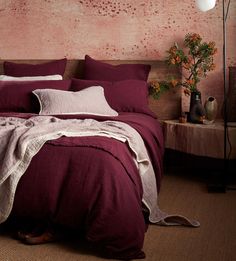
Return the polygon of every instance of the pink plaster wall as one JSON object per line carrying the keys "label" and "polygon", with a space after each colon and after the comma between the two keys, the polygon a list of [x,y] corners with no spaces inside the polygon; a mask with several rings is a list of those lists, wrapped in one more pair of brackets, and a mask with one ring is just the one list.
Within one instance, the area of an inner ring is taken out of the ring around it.
{"label": "pink plaster wall", "polygon": [[[51,59],[65,57],[69,59],[83,58],[86,53],[97,59],[164,59],[166,50],[174,41],[181,41],[186,33],[191,32],[199,33],[207,41],[215,41],[219,50],[216,59],[217,69],[199,84],[204,97],[213,95],[222,102],[222,85],[223,81],[222,74],[222,1],[218,0],[216,8],[206,13],[199,12],[194,5],[195,0],[145,0],[141,1],[133,0],[105,0],[101,1],[91,0],[0,0],[0,58],[4,60],[11,59]],[[236,65],[236,1],[231,1],[228,23],[228,56],[227,60],[229,65]]]}

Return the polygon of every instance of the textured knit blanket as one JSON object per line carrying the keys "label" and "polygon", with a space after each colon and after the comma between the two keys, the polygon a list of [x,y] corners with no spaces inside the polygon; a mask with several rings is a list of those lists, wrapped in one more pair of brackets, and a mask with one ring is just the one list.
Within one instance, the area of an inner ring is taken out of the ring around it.
{"label": "textured knit blanket", "polygon": [[28,167],[33,157],[47,141],[57,139],[62,136],[72,137],[89,136],[104,136],[116,139],[127,143],[134,154],[134,159],[137,165],[141,179],[143,188],[143,197],[142,201],[149,211],[149,218],[150,222],[165,225],[175,225],[180,224],[190,226],[199,226],[198,221],[192,221],[180,215],[169,215],[161,211],[158,206],[158,197],[156,185],[155,175],[142,138],[138,132],[127,124],[116,121],[105,121],[101,122],[91,119],[80,120],[78,119],[71,119],[63,120],[50,116],[36,116],[29,119],[24,119],[13,117],[0,117],[0,208],[0,223],[4,222],[9,216],[13,206],[14,198],[18,182]]}

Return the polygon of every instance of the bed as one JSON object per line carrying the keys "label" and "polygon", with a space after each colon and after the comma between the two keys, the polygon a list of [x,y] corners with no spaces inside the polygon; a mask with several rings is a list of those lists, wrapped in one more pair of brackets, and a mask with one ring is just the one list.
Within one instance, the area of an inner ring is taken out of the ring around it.
{"label": "bed", "polygon": [[[160,223],[170,216],[160,211],[157,205],[157,196],[160,189],[163,167],[164,144],[161,124],[148,105],[147,83],[151,77],[157,78],[155,70],[158,63],[144,61],[140,68],[140,62],[126,62],[126,67],[121,66],[98,61],[87,56],[84,61],[67,61],[63,59],[59,61],[32,61],[28,67],[17,60],[5,64],[6,75],[13,77],[0,82],[0,135],[2,147],[0,154],[2,167],[0,192],[1,202],[6,201],[5,206],[1,205],[2,223],[10,218],[19,219],[47,220],[54,224],[83,232],[88,241],[100,247],[107,257],[122,259],[144,258],[145,254],[142,250],[147,225],[150,221]],[[46,69],[46,75],[63,75],[63,80],[24,78],[20,81],[12,78],[43,76]],[[16,158],[6,158],[5,150],[12,150]],[[29,153],[20,153],[25,148],[30,148]],[[161,62],[160,73],[163,73],[164,64]],[[199,225],[187,220],[187,225]],[[29,139],[29,130],[35,139]],[[25,154],[31,154],[25,163]],[[147,167],[151,178],[147,178]],[[47,132],[40,126],[46,126]],[[14,162],[13,167],[7,162]],[[63,100],[66,95],[67,103]],[[129,80],[129,73],[133,78]],[[17,129],[17,133],[12,134]],[[15,174],[15,178],[10,179]]]}

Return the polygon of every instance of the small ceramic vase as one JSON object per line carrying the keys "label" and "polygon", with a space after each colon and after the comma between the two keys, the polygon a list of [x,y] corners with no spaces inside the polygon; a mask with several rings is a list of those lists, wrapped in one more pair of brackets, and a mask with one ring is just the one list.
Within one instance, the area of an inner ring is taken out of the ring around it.
{"label": "small ceramic vase", "polygon": [[215,120],[217,115],[218,105],[216,100],[215,97],[210,96],[206,101],[204,106],[205,108],[206,115],[206,119],[210,121],[214,121]]}

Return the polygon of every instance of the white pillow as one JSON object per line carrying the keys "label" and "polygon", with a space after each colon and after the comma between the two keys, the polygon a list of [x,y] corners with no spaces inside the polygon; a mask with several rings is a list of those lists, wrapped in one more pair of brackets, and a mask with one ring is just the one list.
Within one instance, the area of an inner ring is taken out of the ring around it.
{"label": "white pillow", "polygon": [[16,77],[5,75],[0,75],[0,80],[5,81],[32,81],[49,80],[61,80],[64,78],[60,75],[55,75],[39,76],[30,76],[20,77]]}
{"label": "white pillow", "polygon": [[40,110],[39,114],[44,115],[67,114],[86,114],[104,116],[118,116],[118,113],[110,107],[105,98],[104,93],[104,89],[100,86],[92,86],[77,92],[56,90],[54,89],[37,89],[32,92],[37,96],[40,104]]}

